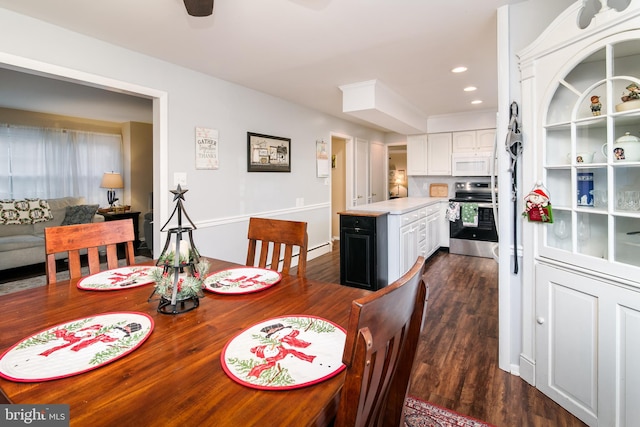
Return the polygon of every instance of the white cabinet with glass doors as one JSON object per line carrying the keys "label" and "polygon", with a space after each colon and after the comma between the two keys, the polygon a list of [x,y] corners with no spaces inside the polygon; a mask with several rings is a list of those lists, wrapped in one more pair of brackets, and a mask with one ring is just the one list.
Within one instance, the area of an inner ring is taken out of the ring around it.
{"label": "white cabinet with glass doors", "polygon": [[[591,21],[584,2],[577,2],[569,8],[527,49],[520,53],[522,80],[522,105],[525,146],[522,157],[524,194],[538,182],[544,185],[550,199],[553,215],[553,223],[523,222],[523,354],[520,361],[534,360],[524,371],[536,372],[528,380],[589,425],[632,426],[640,416],[640,371],[638,337],[640,330],[640,141],[628,137],[640,136],[640,104],[622,102],[640,82],[640,6],[637,0],[619,10],[604,5]],[[529,341],[536,342],[529,354]],[[619,149],[625,148],[624,159]]]}

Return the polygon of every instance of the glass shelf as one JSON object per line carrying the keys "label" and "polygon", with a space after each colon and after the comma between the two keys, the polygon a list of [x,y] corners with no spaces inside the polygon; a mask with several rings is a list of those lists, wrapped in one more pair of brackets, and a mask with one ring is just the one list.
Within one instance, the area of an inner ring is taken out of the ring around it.
{"label": "glass shelf", "polygon": [[[616,160],[613,153],[616,140],[627,132],[640,137],[640,109],[618,111],[617,105],[630,82],[640,83],[638,64],[640,60],[640,40],[632,40],[603,47],[587,57],[560,80],[545,116],[542,176],[553,206],[554,222],[544,229],[544,244],[540,251],[544,254],[546,247],[552,257],[562,253],[561,258],[589,268],[606,265],[614,266],[626,272],[632,267],[640,267],[640,161]],[[610,262],[605,264],[595,258]],[[600,105],[593,105],[596,100]]]}

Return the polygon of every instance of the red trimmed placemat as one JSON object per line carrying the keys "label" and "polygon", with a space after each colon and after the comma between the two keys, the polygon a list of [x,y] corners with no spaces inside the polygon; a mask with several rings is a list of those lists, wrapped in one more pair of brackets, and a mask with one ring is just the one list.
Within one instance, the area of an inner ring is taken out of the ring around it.
{"label": "red trimmed placemat", "polygon": [[46,329],[22,340],[0,355],[0,376],[11,381],[22,382],[39,382],[68,377],[92,370],[112,362],[134,351],[149,337],[154,327],[153,319],[145,313],[135,312],[114,312],[100,314],[71,321]]}
{"label": "red trimmed placemat", "polygon": [[226,345],[221,355],[221,363],[224,370],[233,380],[248,387],[267,390],[287,390],[309,386],[333,377],[345,369],[342,358],[346,336],[345,329],[328,320],[313,316],[292,315],[265,320],[248,328],[230,340]]}
{"label": "red trimmed placemat", "polygon": [[100,291],[119,290],[146,285],[154,282],[152,275],[152,271],[162,268],[155,266],[130,266],[107,270],[85,277],[78,281],[77,285],[78,289]]}
{"label": "red trimmed placemat", "polygon": [[220,294],[243,294],[260,291],[268,288],[280,282],[282,277],[280,273],[276,271],[262,268],[250,267],[236,267],[215,272],[207,276],[204,282],[205,289],[212,292]]}

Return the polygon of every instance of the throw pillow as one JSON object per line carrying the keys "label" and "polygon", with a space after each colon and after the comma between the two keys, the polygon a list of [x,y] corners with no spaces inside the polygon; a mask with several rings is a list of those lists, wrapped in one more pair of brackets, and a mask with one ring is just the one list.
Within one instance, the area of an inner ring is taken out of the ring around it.
{"label": "throw pillow", "polygon": [[0,224],[32,224],[52,220],[53,216],[47,200],[35,199],[12,200],[0,200]]}
{"label": "throw pillow", "polygon": [[98,209],[99,205],[76,205],[72,206],[67,206],[65,212],[65,217],[61,224],[62,225],[83,224],[91,222]]}

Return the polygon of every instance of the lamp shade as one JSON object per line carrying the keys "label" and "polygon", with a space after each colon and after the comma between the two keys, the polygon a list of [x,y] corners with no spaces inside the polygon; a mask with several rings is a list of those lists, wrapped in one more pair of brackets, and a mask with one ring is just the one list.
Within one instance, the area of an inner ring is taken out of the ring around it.
{"label": "lamp shade", "polygon": [[100,188],[108,188],[113,189],[120,188],[124,188],[123,180],[121,175],[118,173],[111,172],[113,173],[104,173],[101,183]]}

